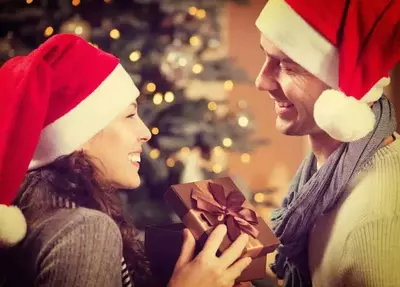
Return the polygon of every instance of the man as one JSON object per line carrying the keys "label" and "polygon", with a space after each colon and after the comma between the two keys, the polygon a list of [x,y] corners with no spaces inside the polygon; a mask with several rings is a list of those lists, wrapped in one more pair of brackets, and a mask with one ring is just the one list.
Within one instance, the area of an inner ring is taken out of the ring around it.
{"label": "man", "polygon": [[269,0],[255,23],[260,32],[260,44],[266,59],[255,83],[258,89],[268,92],[275,105],[277,129],[284,134],[294,136],[308,136],[312,152],[302,163],[281,208],[274,212],[272,218],[273,229],[282,242],[272,269],[287,286],[400,286],[400,206],[400,138],[395,131],[396,121],[392,104],[382,95],[384,87],[389,84],[388,74],[400,59],[400,1],[339,0],[331,1],[309,0]]}

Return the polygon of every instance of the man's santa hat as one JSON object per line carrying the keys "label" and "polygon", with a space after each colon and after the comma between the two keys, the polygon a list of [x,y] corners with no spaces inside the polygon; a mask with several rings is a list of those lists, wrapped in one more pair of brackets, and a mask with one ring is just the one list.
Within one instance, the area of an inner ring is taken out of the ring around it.
{"label": "man's santa hat", "polygon": [[333,138],[345,142],[355,141],[365,136],[374,129],[375,117],[368,104],[377,100],[381,97],[384,87],[389,84],[389,72],[400,59],[400,1],[382,0],[377,1],[361,0],[357,1],[343,0],[326,1],[316,0],[269,0],[256,21],[256,25],[260,31],[264,35],[276,46],[294,61],[331,87],[321,94],[314,107],[314,117],[318,126],[325,131]]}
{"label": "man's santa hat", "polygon": [[139,92],[129,75],[120,64],[117,58],[94,47],[77,36],[68,34],[60,34],[52,37],[28,55],[12,58],[0,68],[0,96],[1,100],[0,113],[0,246],[10,246],[19,242],[25,235],[27,226],[23,214],[17,207],[9,206],[13,201],[27,171],[38,168],[50,163],[60,156],[69,154],[76,150],[110,123],[118,114],[138,97]]}

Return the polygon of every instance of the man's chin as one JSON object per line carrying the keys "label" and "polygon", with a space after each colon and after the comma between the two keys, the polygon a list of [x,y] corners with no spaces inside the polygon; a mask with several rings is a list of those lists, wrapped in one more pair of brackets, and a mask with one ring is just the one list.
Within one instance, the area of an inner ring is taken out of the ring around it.
{"label": "man's chin", "polygon": [[282,134],[291,136],[295,135],[294,123],[295,122],[282,119],[279,117],[277,117],[276,122],[276,130]]}
{"label": "man's chin", "polygon": [[306,125],[305,123],[301,123],[298,121],[291,121],[283,120],[278,118],[276,122],[276,130],[282,134],[289,136],[306,136],[310,135],[314,133],[324,133],[320,128],[315,125]]}
{"label": "man's chin", "polygon": [[298,123],[294,122],[296,121],[291,121],[283,120],[278,118],[276,122],[276,128],[278,132],[284,135],[291,136],[304,136],[308,134],[303,130],[300,128],[299,127]]}

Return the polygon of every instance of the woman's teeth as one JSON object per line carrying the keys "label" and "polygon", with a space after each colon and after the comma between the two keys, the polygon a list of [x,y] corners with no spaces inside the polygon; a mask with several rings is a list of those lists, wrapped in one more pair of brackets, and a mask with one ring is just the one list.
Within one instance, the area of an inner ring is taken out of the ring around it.
{"label": "woman's teeth", "polygon": [[135,163],[139,162],[140,164],[141,159],[140,154],[136,154],[132,153],[128,155],[128,158],[131,163]]}

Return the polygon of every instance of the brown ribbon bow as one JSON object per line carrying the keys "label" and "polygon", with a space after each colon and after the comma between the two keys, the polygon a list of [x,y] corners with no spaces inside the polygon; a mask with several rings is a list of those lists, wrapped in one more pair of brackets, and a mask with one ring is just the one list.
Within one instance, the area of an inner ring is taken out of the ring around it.
{"label": "brown ribbon bow", "polygon": [[254,225],[258,223],[256,212],[242,206],[245,201],[244,195],[240,192],[236,190],[231,191],[226,197],[224,187],[219,184],[209,182],[208,185],[209,194],[197,189],[192,189],[191,197],[196,201],[197,209],[204,211],[216,217],[219,224],[220,223],[225,223],[227,227],[229,239],[233,241],[241,234],[241,231],[245,232],[255,238],[259,235],[259,230]]}

